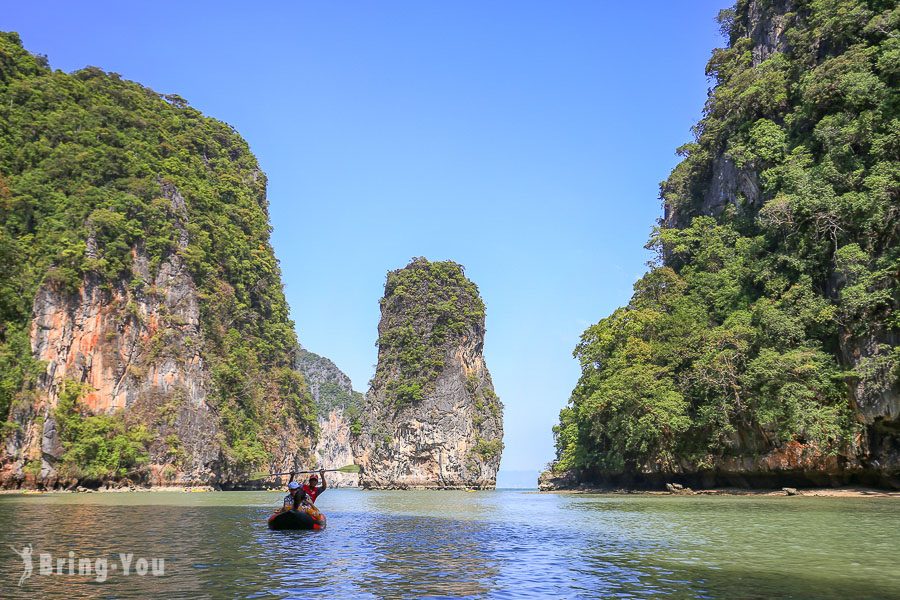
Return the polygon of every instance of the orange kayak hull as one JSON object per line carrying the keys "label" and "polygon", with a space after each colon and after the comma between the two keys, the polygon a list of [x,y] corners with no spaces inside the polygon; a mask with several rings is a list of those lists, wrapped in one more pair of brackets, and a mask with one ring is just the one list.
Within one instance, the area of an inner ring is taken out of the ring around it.
{"label": "orange kayak hull", "polygon": [[320,530],[325,528],[327,521],[325,515],[313,507],[304,509],[279,511],[271,515],[267,521],[269,529],[276,530]]}

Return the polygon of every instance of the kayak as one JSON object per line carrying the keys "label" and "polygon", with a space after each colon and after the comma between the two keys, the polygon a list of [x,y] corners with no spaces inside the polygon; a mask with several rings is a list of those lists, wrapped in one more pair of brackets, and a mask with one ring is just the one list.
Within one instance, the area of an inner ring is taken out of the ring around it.
{"label": "kayak", "polygon": [[297,510],[280,510],[271,515],[268,519],[268,528],[274,530],[320,530],[325,528],[327,519],[324,514],[314,507],[303,507]]}

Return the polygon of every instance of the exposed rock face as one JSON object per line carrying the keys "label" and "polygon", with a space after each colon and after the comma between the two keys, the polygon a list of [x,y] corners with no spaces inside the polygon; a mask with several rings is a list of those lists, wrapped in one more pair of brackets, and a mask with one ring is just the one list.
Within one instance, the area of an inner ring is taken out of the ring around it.
{"label": "exposed rock face", "polygon": [[[689,292],[725,288],[692,277],[696,274],[721,275],[724,264],[698,257],[716,244],[703,238],[700,252],[684,251],[687,237],[674,230],[697,232],[707,226],[736,234],[741,254],[766,265],[765,274],[742,286],[742,301],[707,307],[708,325],[701,321],[686,329],[711,335],[700,360],[720,359],[697,368],[698,359],[668,360],[654,347],[649,362],[670,369],[677,392],[686,403],[684,430],[670,438],[673,453],[641,452],[617,443],[628,438],[629,427],[617,424],[614,416],[640,414],[630,410],[593,410],[597,405],[613,406],[611,386],[600,385],[615,379],[602,368],[627,336],[606,328],[584,344],[591,350],[582,354],[583,377],[557,431],[558,470],[581,466],[585,469],[565,472],[569,479],[608,486],[661,487],[675,474],[681,484],[755,486],[864,484],[900,488],[900,379],[897,320],[900,301],[894,257],[898,239],[896,186],[883,191],[869,183],[897,160],[874,144],[855,147],[852,165],[836,158],[844,149],[834,138],[823,139],[834,123],[873,118],[868,139],[880,139],[896,118],[896,106],[881,103],[878,94],[868,95],[866,109],[832,91],[859,76],[889,90],[894,82],[868,56],[882,56],[891,40],[898,12],[894,6],[846,0],[827,5],[793,0],[740,0],[722,15],[730,47],[713,51],[706,73],[715,81],[693,141],[678,150],[684,158],[660,188],[665,210],[656,244],[664,263],[650,275],[672,274],[665,287],[683,283]],[[786,360],[768,371],[758,387],[745,375],[766,362],[760,356],[786,353],[814,351],[821,357],[809,372],[831,372],[821,385],[804,384],[815,403],[797,411],[795,424],[776,433],[789,420],[757,410],[764,402],[788,415],[795,405],[788,390],[803,378]],[[822,308],[818,322],[808,321],[796,329],[796,339],[775,325],[777,313],[796,311],[801,302],[789,291],[806,287]],[[770,332],[745,338],[731,325],[747,306],[749,331]],[[643,310],[651,294],[637,286],[631,304],[621,311]],[[863,199],[870,212],[842,213],[845,200],[853,196]],[[779,394],[769,396],[765,387],[785,374],[789,378]],[[636,337],[652,345],[666,327],[654,327]],[[638,321],[614,314],[597,326]],[[839,28],[825,26],[839,15],[849,15]],[[759,310],[769,302],[784,303],[776,312]],[[822,436],[824,422],[840,435]],[[622,353],[626,366],[643,362]],[[761,88],[767,84],[772,92],[763,102]],[[763,245],[744,254],[751,240]],[[730,423],[727,430],[712,423],[715,419]],[[730,335],[718,337],[719,325]],[[712,384],[696,384],[707,376]],[[705,435],[716,429],[716,440]]]}
{"label": "exposed rock face", "polygon": [[[763,202],[757,170],[751,166],[738,167],[732,158],[727,155],[727,150],[723,147],[712,162],[708,183],[702,195],[702,202],[698,210],[691,206],[675,206],[665,203],[663,223],[667,227],[680,228],[688,226],[692,218],[699,215],[719,217],[729,205],[745,213],[758,210]],[[752,41],[751,50],[753,66],[758,65],[776,52],[784,52],[789,48],[784,33],[795,7],[793,0],[779,0],[771,3],[752,0],[747,5],[746,28],[743,34]]]}
{"label": "exposed rock face", "polygon": [[[317,408],[317,422],[319,431],[316,445],[314,449],[315,465],[325,468],[338,468],[355,463],[351,443],[352,420],[358,421],[362,400],[362,394],[353,390],[350,378],[330,360],[301,348],[297,354],[297,365],[307,382]],[[328,484],[333,487],[356,487],[360,483],[358,474],[342,473],[328,473],[327,478]]]}
{"label": "exposed rock face", "polygon": [[552,491],[573,489],[579,485],[579,479],[576,473],[568,471],[559,473],[548,470],[541,473],[538,479],[538,487],[539,491]]}
{"label": "exposed rock face", "polygon": [[[50,69],[46,59],[27,52],[16,33],[0,32],[0,103],[5,109],[0,135],[0,409],[0,487],[96,486],[106,484],[202,484],[226,487],[258,485],[254,476],[261,470],[288,471],[307,464],[316,417],[311,396],[293,361],[297,338],[284,295],[280,270],[270,242],[266,178],[244,139],[229,125],[203,115],[178,95],[164,95],[93,66],[69,74]],[[41,90],[41,101],[36,103],[32,90]]]}
{"label": "exposed rock face", "polygon": [[[56,467],[63,453],[54,416],[62,386],[71,380],[85,385],[87,392],[79,399],[94,415],[125,410],[130,423],[150,426],[156,440],[151,444],[148,483],[162,485],[238,484],[247,475],[231,469],[218,438],[221,431],[217,414],[207,401],[212,389],[210,374],[203,357],[204,335],[201,327],[197,287],[179,255],[174,252],[161,263],[155,276],[151,276],[147,257],[141,245],[132,249],[132,279],[148,283],[136,287],[123,280],[110,286],[89,273],[75,295],[47,284],[40,289],[34,302],[31,341],[33,356],[46,364],[33,404],[13,407],[11,418],[21,428],[6,439],[0,481],[4,485],[53,487],[62,483]],[[309,453],[306,430],[291,426],[273,449],[276,465],[296,465]],[[188,245],[184,199],[172,186],[163,189],[171,203],[174,226],[180,230],[180,250]],[[87,253],[97,246],[91,237],[86,242]],[[25,469],[40,460],[40,472]]]}
{"label": "exposed rock face", "polygon": [[686,228],[695,216],[704,215],[718,217],[730,207],[745,213],[754,210],[758,210],[763,203],[758,174],[755,169],[747,167],[738,167],[733,160],[724,151],[713,160],[708,184],[702,196],[702,201],[697,209],[692,206],[674,206],[668,203],[664,205],[663,223],[667,228]]}
{"label": "exposed rock face", "polygon": [[857,411],[864,423],[870,425],[882,420],[895,422],[900,420],[900,390],[898,390],[896,378],[890,372],[893,365],[890,353],[900,344],[900,340],[895,333],[882,330],[873,335],[862,337],[856,337],[844,329],[840,338],[842,355],[846,363],[863,376],[857,378],[850,388]]}
{"label": "exposed rock face", "polygon": [[795,7],[794,0],[777,0],[773,2],[762,2],[758,0],[750,0],[748,8],[748,36],[752,41],[752,48],[753,66],[758,65],[776,52],[785,52],[788,48],[788,44],[784,34],[788,22]]}
{"label": "exposed rock face", "polygon": [[[843,329],[840,336],[841,353],[846,365],[861,375],[850,384],[850,392],[858,420],[865,425],[865,433],[859,437],[855,450],[861,468],[882,473],[888,478],[893,472],[893,477],[882,483],[900,490],[900,380],[896,376],[893,356],[900,340],[896,334],[881,329],[870,335],[860,338]],[[900,299],[894,298],[894,306],[900,306]]]}
{"label": "exposed rock face", "polygon": [[378,366],[361,415],[362,431],[354,443],[362,487],[371,488],[489,489],[494,487],[502,449],[502,405],[493,390],[491,378],[482,355],[485,331],[484,308],[475,286],[464,276],[462,267],[452,262],[432,263],[424,259],[416,259],[405,268],[390,273],[385,287],[379,331]]}
{"label": "exposed rock face", "polygon": [[[182,476],[186,482],[212,480],[219,449],[214,439],[216,428],[206,402],[209,375],[200,354],[203,338],[200,331],[197,291],[180,258],[175,253],[161,264],[156,277],[150,277],[147,258],[141,247],[133,249],[134,275],[151,285],[136,289],[123,285],[110,289],[95,277],[88,274],[77,294],[72,295],[47,284],[40,289],[34,302],[31,341],[34,358],[46,362],[46,371],[40,378],[39,402],[14,416],[17,422],[26,424],[19,434],[8,438],[6,453],[12,460],[4,466],[4,479],[23,480],[26,461],[40,459],[41,467],[38,479],[51,487],[56,481],[55,464],[61,457],[63,449],[57,434],[53,411],[57,404],[60,388],[68,378],[89,386],[81,401],[94,413],[107,413],[133,407],[138,403],[167,398],[176,402],[178,415],[173,431],[188,442]],[[170,189],[169,196],[183,234],[184,202],[176,190]],[[183,352],[157,355],[150,350],[154,341],[160,341],[165,335],[168,348],[181,348]],[[86,243],[86,252],[96,251],[96,242],[90,237]],[[188,242],[183,236],[181,248]]]}
{"label": "exposed rock face", "polygon": [[[351,443],[351,425],[342,409],[334,409],[318,417],[319,434],[314,451],[316,465],[326,468],[340,468],[348,465],[355,464]],[[328,485],[332,487],[357,487],[359,483],[359,475],[352,473],[333,472],[327,474]]]}
{"label": "exposed rock face", "polygon": [[701,214],[712,216],[719,216],[729,204],[739,205],[743,208],[759,208],[761,200],[761,194],[757,172],[751,169],[742,169],[736,166],[733,160],[723,155],[715,160],[713,166],[713,174],[701,208]]}
{"label": "exposed rock face", "polygon": [[[856,439],[848,454],[840,458],[822,453],[815,447],[795,443],[784,449],[777,449],[761,457],[738,459],[717,466],[721,471],[738,473],[757,472],[763,477],[784,473],[786,477],[814,483],[841,482],[856,473],[882,485],[900,485],[889,473],[900,471],[900,448],[897,444],[897,423],[900,418],[900,381],[891,372],[895,361],[891,356],[899,341],[897,334],[881,326],[861,337],[853,333],[855,323],[843,321],[839,325],[838,341],[843,364],[858,375],[849,385],[854,412],[867,431]],[[696,215],[720,217],[729,206],[740,214],[755,216],[767,200],[761,192],[759,167],[753,164],[738,167],[723,147],[711,163],[708,182],[702,194],[702,202],[677,207],[666,204],[663,224],[667,227],[685,228]],[[738,35],[749,39],[753,65],[757,66],[777,53],[791,52],[784,32],[801,9],[793,0],[760,1],[748,0],[745,15],[736,30]],[[848,283],[834,273],[826,285],[826,294],[837,303],[840,288]],[[900,298],[893,297],[893,307],[900,306]],[[746,447],[748,454],[754,454],[754,448]]]}

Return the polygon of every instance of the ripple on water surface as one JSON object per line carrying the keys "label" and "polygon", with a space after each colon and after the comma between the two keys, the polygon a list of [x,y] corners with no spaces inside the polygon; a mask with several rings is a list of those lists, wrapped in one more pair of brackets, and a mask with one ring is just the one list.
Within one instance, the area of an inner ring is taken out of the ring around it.
{"label": "ripple on water surface", "polygon": [[[900,503],[893,499],[609,496],[539,494],[514,491],[482,492],[366,492],[355,490],[329,490],[317,503],[330,518],[324,532],[270,532],[264,521],[282,495],[262,492],[203,493],[67,494],[0,496],[0,597],[303,597],[326,592],[333,597],[546,597],[871,598],[900,597],[900,576],[895,564],[900,545]],[[67,560],[70,550],[75,558],[108,558],[109,576],[102,584],[93,575],[40,575],[37,555],[43,553]],[[165,558],[165,575],[135,576],[133,563],[140,558]],[[24,562],[9,547],[20,549],[30,543],[34,550],[34,573],[18,587]],[[132,574],[111,570],[121,554],[132,554]]]}

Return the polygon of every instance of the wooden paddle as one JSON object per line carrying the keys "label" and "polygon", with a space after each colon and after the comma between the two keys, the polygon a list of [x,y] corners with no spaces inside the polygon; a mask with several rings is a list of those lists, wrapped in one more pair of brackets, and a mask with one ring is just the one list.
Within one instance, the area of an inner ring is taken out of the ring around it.
{"label": "wooden paddle", "polygon": [[[254,474],[254,479],[259,479],[269,477],[297,474],[307,474],[318,473],[323,470],[301,470],[303,471],[298,471],[275,473],[269,473],[259,472]],[[350,464],[340,468],[330,469],[324,469],[325,472],[337,472],[358,474],[360,471],[360,467],[354,464]]]}

